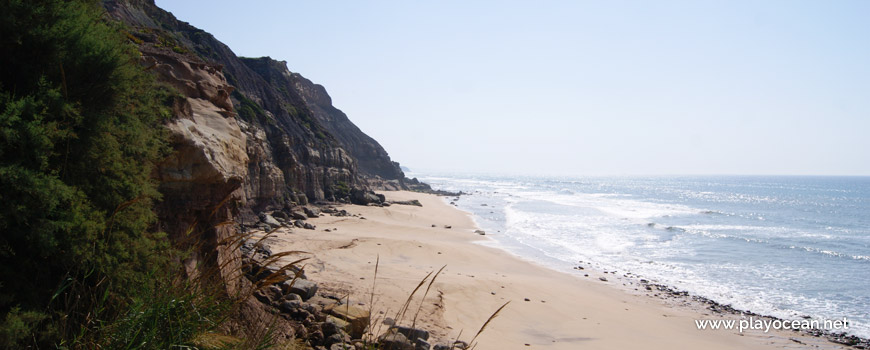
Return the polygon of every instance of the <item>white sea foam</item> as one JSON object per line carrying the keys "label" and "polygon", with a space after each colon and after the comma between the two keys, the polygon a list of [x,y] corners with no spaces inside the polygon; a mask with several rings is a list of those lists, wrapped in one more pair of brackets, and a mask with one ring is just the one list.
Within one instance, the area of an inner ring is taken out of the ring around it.
{"label": "white sea foam", "polygon": [[777,186],[747,186],[753,193],[739,193],[739,184],[728,183],[725,190],[707,190],[703,181],[692,184],[665,182],[668,187],[660,192],[657,181],[633,182],[620,179],[599,186],[593,181],[549,181],[538,183],[528,179],[501,180],[481,179],[456,181],[444,177],[453,190],[480,191],[459,201],[460,205],[476,214],[481,224],[492,224],[505,231],[490,236],[518,255],[546,264],[564,267],[581,260],[594,263],[598,268],[628,272],[742,309],[785,318],[807,315],[826,318],[849,317],[854,323],[854,334],[870,336],[870,297],[866,262],[870,261],[870,235],[865,225],[842,225],[848,217],[828,218],[834,204],[785,193],[763,191]]}

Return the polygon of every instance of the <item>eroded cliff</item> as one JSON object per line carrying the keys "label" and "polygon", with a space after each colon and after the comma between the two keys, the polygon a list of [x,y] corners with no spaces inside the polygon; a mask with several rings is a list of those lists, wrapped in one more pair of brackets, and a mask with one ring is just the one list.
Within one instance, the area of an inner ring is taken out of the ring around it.
{"label": "eroded cliff", "polygon": [[[177,153],[161,171],[160,177],[166,189],[180,193],[181,182],[191,184],[239,183],[234,199],[242,218],[253,220],[260,211],[280,210],[311,201],[350,199],[351,190],[388,189],[407,189],[404,176],[397,162],[392,161],[383,147],[356,127],[343,112],[333,106],[326,89],[287,69],[286,63],[268,58],[240,58],[210,34],[177,19],[148,0],[104,1],[104,6],[112,16],[130,26],[132,39],[139,44],[145,66],[154,65],[161,80],[175,87],[186,99],[175,109],[176,117],[168,126],[173,132]],[[196,160],[190,155],[197,152],[203,159]]]}

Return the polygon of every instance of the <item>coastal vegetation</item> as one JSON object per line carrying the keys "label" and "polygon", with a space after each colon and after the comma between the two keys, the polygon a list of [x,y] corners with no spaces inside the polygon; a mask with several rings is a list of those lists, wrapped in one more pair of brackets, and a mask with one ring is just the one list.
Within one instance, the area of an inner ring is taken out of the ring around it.
{"label": "coastal vegetation", "polygon": [[[222,78],[219,66],[202,63],[185,43],[163,29],[136,27],[108,16],[103,3],[86,0],[6,1],[0,2],[0,47],[3,51],[0,62],[0,152],[0,248],[0,349],[233,349],[310,348],[314,342],[289,326],[303,323],[313,332],[321,331],[325,312],[304,313],[299,305],[284,310],[256,300],[281,287],[279,307],[289,300],[294,283],[316,287],[313,282],[297,281],[302,271],[286,275],[293,263],[275,267],[287,252],[272,254],[254,266],[238,262],[238,253],[260,244],[251,242],[250,231],[229,229],[229,235],[216,238],[217,226],[234,226],[232,194],[208,199],[199,212],[165,220],[160,206],[189,208],[190,193],[178,193],[199,187],[165,190],[162,169],[181,152],[197,153],[198,149],[182,151],[169,126],[185,114],[185,99],[195,92],[179,89],[178,79],[168,81],[148,59],[164,54],[168,64],[183,63]],[[220,104],[232,122],[236,117],[258,126],[263,119],[274,128],[275,121],[261,105],[240,92],[220,86],[196,96]],[[281,105],[313,136],[314,144],[336,143],[334,137],[307,108],[286,103]],[[367,201],[383,201],[371,193],[360,190],[350,179],[335,180],[334,192],[343,199],[355,193]],[[308,204],[305,193],[289,187],[287,200],[295,205]],[[279,316],[305,317],[282,324],[284,334],[278,334]],[[228,90],[236,103],[216,98]],[[230,247],[225,255],[218,257],[218,246]],[[302,217],[318,215],[308,207]],[[220,185],[239,186],[234,180]],[[189,159],[180,166],[193,166]]]}
{"label": "coastal vegetation", "polygon": [[11,0],[0,3],[0,66],[0,142],[0,246],[0,348],[97,348],[162,349],[190,343],[196,335],[215,327],[226,308],[224,302],[181,278],[180,260],[185,252],[174,248],[165,234],[155,229],[153,203],[161,198],[151,174],[156,164],[168,152],[167,137],[161,123],[169,117],[173,91],[157,82],[138,65],[138,51],[130,42],[122,25],[106,19],[102,7],[91,1],[33,1]]}

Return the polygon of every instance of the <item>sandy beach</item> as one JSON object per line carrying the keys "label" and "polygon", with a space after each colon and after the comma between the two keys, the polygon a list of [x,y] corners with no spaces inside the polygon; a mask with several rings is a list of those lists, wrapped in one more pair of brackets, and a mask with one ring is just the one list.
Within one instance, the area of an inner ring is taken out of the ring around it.
{"label": "sandy beach", "polygon": [[[665,300],[626,290],[618,279],[598,280],[602,273],[588,270],[574,274],[546,268],[499,250],[477,243],[490,238],[474,233],[476,227],[470,215],[451,206],[437,196],[411,192],[383,192],[388,201],[419,200],[423,206],[393,205],[388,207],[344,206],[339,208],[359,216],[336,217],[327,215],[308,220],[317,226],[316,230],[278,230],[269,242],[274,252],[297,250],[307,252],[293,257],[309,257],[305,270],[309,279],[320,284],[321,292],[350,300],[352,304],[366,309],[372,307],[375,332],[384,317],[393,317],[411,292],[426,275],[446,265],[429,292],[416,319],[416,327],[429,330],[432,334],[431,344],[444,343],[457,338],[468,341],[494,311],[506,302],[510,302],[478,338],[478,349],[523,349],[527,348],[574,349],[767,349],[842,348],[825,340],[783,331],[772,332],[725,330],[697,330],[694,319],[735,318],[739,316],[715,314],[698,306],[675,306]],[[401,324],[411,325],[425,289],[426,285],[416,294]],[[374,280],[375,266],[379,258],[377,280]],[[374,282],[374,302],[370,301]]]}

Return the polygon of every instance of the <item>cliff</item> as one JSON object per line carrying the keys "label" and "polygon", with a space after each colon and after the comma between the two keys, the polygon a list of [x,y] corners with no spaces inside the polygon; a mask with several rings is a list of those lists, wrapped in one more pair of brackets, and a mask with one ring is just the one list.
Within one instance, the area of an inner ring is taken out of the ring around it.
{"label": "cliff", "polygon": [[241,269],[239,252],[226,242],[239,234],[239,224],[255,224],[265,212],[282,212],[289,215],[295,207],[317,201],[337,201],[363,204],[384,200],[370,192],[376,189],[426,188],[415,179],[407,181],[398,163],[392,161],[382,146],[355,126],[344,113],[335,107],[325,89],[287,68],[286,63],[267,58],[240,58],[212,35],[176,19],[173,15],[157,7],[152,0],[107,0],[102,3],[110,16],[124,23],[129,39],[138,46],[141,66],[178,92],[172,103],[172,116],[164,123],[170,134],[171,154],[154,169],[162,199],[156,207],[160,230],[168,233],[176,243],[195,232],[197,249],[185,262],[188,274],[197,275],[204,266],[219,266],[228,292],[243,288],[245,282],[228,275]]}
{"label": "cliff", "polygon": [[[326,200],[350,200],[350,192],[377,189],[407,189],[403,172],[379,144],[356,127],[343,112],[334,107],[324,87],[288,70],[286,63],[267,58],[240,58],[210,34],[177,19],[148,0],[119,1],[107,0],[102,3],[110,15],[128,25],[147,65],[156,65],[159,78],[182,93],[186,100],[176,111],[177,120],[170,123],[179,157],[187,158],[159,171],[165,187],[179,194],[181,183],[194,184],[210,183],[216,179],[225,183],[238,183],[238,210],[244,219],[254,219],[254,214],[264,211],[288,209],[294,205]],[[179,178],[179,174],[193,174],[197,171],[180,171],[183,162],[198,171],[213,172],[200,178]],[[188,146],[196,148],[201,159],[194,160],[185,150]]]}

